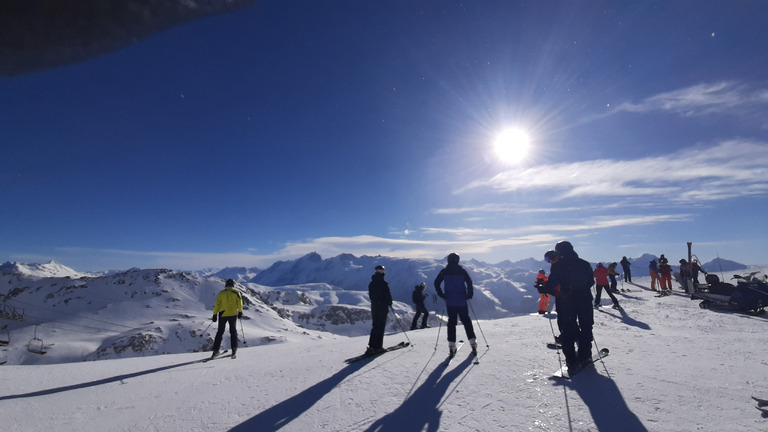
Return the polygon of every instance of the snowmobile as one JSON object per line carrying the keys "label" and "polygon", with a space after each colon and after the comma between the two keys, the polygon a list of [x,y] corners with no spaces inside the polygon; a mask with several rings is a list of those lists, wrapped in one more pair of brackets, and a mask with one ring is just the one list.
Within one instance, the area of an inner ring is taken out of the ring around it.
{"label": "snowmobile", "polygon": [[738,311],[756,314],[763,314],[768,303],[768,284],[765,277],[761,278],[754,276],[759,272],[755,272],[746,276],[734,275],[733,279],[737,281],[736,285],[720,281],[716,274],[708,274],[705,279],[708,284],[698,286],[690,298],[702,300],[699,305],[703,309],[713,308]]}

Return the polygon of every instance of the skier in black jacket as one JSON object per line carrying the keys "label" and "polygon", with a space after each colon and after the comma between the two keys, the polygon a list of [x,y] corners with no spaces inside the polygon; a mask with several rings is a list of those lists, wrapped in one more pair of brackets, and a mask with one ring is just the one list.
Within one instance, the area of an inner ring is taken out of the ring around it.
{"label": "skier in black jacket", "polygon": [[416,286],[413,292],[412,297],[416,312],[412,322],[411,330],[417,329],[417,324],[420,316],[423,314],[421,325],[422,329],[429,327],[427,324],[429,313],[425,305],[425,300],[428,295],[424,293],[426,286],[425,282]]}
{"label": "skier in black jacket", "polygon": [[383,345],[383,339],[385,331],[388,312],[392,304],[392,297],[388,283],[384,280],[385,274],[385,267],[381,265],[375,267],[375,272],[372,276],[368,288],[371,305],[372,325],[368,347],[365,354],[375,354],[384,350]]}
{"label": "skier in black jacket", "polygon": [[[556,294],[559,285],[559,292],[556,296],[556,306],[558,326],[561,333],[560,339],[567,366],[571,369],[577,369],[591,359],[592,329],[594,322],[592,302],[593,300],[591,288],[594,284],[593,272],[590,264],[578,256],[570,242],[562,241],[556,244],[557,259],[551,261],[551,271],[546,287],[541,288],[541,292]],[[578,354],[574,345],[578,343]]]}
{"label": "skier in black jacket", "polygon": [[623,269],[624,277],[624,281],[630,283],[632,283],[631,276],[631,264],[625,255],[620,262],[620,263]]}

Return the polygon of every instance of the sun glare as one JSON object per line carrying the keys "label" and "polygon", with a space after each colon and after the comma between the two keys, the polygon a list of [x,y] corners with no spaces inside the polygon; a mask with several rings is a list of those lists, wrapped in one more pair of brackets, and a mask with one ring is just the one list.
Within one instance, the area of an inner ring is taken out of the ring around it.
{"label": "sun glare", "polygon": [[509,163],[516,163],[524,159],[527,154],[530,143],[529,135],[520,129],[506,129],[497,136],[494,143],[494,147],[498,157],[503,161]]}

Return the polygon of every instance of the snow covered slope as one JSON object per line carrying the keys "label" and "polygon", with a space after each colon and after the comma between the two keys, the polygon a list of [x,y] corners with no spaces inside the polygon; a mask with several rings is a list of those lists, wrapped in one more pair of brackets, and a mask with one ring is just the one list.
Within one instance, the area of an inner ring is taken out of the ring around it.
{"label": "snow covered slope", "polygon": [[[318,254],[309,254],[297,260],[278,263],[263,271],[251,268],[232,268],[214,272],[190,273],[159,269],[137,269],[100,275],[82,274],[56,263],[32,264],[7,263],[0,266],[0,287],[6,287],[1,306],[0,340],[10,339],[3,358],[11,364],[39,364],[203,351],[210,349],[216,326],[211,326],[211,310],[217,292],[223,288],[222,274],[236,279],[244,294],[245,310],[241,331],[248,343],[258,345],[297,340],[366,335],[371,328],[367,288],[372,269],[379,264],[385,265],[395,301],[393,308],[403,320],[388,324],[391,331],[410,327],[412,290],[417,283],[426,282],[430,296],[426,306],[433,312],[442,312],[442,303],[436,296],[431,283],[444,264],[436,260],[413,260],[397,258],[342,255],[323,260]],[[464,263],[476,283],[472,314],[479,319],[501,318],[536,310],[538,294],[531,284],[539,268],[546,268],[544,263],[530,259],[515,263],[505,262],[499,267],[470,260]],[[45,355],[31,354],[28,348],[46,351]],[[433,313],[430,322],[434,327],[440,323]]]}
{"label": "snow covered slope", "polygon": [[[466,345],[448,368],[439,366],[447,352],[444,327],[407,332],[415,347],[390,353],[367,362],[345,365],[343,359],[363,352],[367,337],[308,338],[297,343],[273,344],[242,348],[236,360],[225,358],[202,364],[203,352],[39,366],[1,365],[4,381],[0,394],[5,422],[19,430],[58,431],[104,430],[111,431],[160,430],[164,432],[215,431],[322,431],[524,431],[767,431],[768,418],[755,408],[750,395],[768,396],[768,361],[765,356],[766,317],[705,310],[679,292],[659,299],[647,290],[649,279],[637,277],[631,292],[618,295],[624,311],[609,309],[595,312],[595,343],[612,351],[605,361],[567,381],[549,378],[559,367],[558,352],[545,347],[553,337],[554,315],[527,314],[503,319],[474,321],[480,340],[480,364],[472,365]],[[405,340],[401,331],[386,335],[385,344]]]}

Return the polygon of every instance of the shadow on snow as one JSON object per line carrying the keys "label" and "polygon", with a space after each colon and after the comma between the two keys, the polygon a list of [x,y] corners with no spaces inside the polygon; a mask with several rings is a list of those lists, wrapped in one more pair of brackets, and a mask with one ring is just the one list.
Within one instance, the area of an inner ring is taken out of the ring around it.
{"label": "shadow on snow", "polygon": [[592,373],[586,371],[571,380],[553,379],[567,388],[574,389],[589,410],[597,430],[607,432],[611,431],[634,432],[647,432],[648,430],[634,413],[628,407],[618,387],[612,379],[598,373]]}
{"label": "shadow on snow", "polygon": [[617,315],[611,311],[603,308],[601,308],[600,311],[602,313],[609,316],[619,318],[623,323],[627,325],[636,327],[645,330],[650,330],[651,328],[648,324],[637,320],[629,316],[624,309],[618,311],[621,316],[617,316]]}
{"label": "shadow on snow", "polygon": [[4,396],[0,397],[0,401],[5,400],[25,398],[48,395],[74,390],[87,388],[121,381],[127,379],[171,369],[184,366],[200,363],[200,359],[192,361],[145,370],[101,379],[83,383],[76,384],[21,394]]}
{"label": "shadow on snow", "polygon": [[308,410],[316,403],[340,384],[346,378],[366,365],[368,361],[363,360],[349,364],[331,376],[317,383],[303,391],[263,411],[231,429],[231,431],[277,430],[287,425]]}
{"label": "shadow on snow", "polygon": [[377,420],[364,431],[369,432],[380,432],[393,431],[397,432],[408,431],[440,431],[440,421],[442,414],[441,408],[443,396],[448,392],[452,382],[457,378],[472,364],[474,357],[470,356],[446,373],[444,366],[440,365],[430,374],[422,385],[417,389],[394,411]]}

